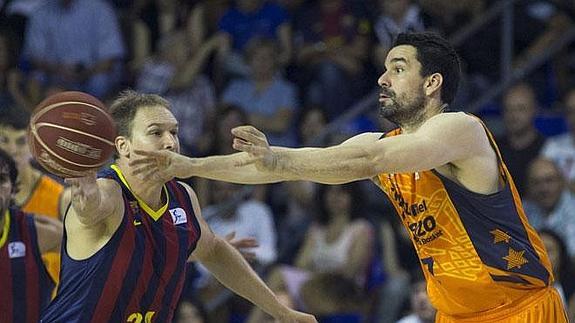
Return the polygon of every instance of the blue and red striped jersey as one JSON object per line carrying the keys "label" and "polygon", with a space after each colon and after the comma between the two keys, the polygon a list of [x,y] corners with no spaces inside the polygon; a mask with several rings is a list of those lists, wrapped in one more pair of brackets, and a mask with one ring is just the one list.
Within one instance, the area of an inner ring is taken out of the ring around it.
{"label": "blue and red striped jersey", "polygon": [[183,185],[173,180],[164,185],[163,194],[167,203],[155,212],[131,191],[119,168],[113,165],[100,172],[98,176],[115,180],[122,188],[123,199],[125,210],[121,224],[104,247],[88,258],[81,260],[72,259],[66,252],[67,233],[65,229],[62,252],[61,282],[57,295],[42,317],[42,322],[171,322],[184,282],[186,270],[186,263],[200,237],[200,228],[194,212],[189,194]]}
{"label": "blue and red striped jersey", "polygon": [[4,222],[0,237],[0,293],[0,322],[38,322],[42,310],[46,308],[51,298],[51,294],[55,285],[42,261],[37,236],[36,228],[33,216],[16,209],[11,209],[6,211]]}

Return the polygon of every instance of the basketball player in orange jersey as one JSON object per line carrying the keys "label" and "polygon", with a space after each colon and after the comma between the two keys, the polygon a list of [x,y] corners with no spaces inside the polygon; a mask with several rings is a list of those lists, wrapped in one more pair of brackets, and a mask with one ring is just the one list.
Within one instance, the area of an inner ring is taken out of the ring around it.
{"label": "basketball player in orange jersey", "polygon": [[330,184],[338,184],[369,178],[389,196],[412,240],[425,273],[430,300],[437,310],[436,322],[522,322],[567,322],[561,299],[554,288],[550,262],[540,238],[527,221],[516,189],[490,133],[478,118],[461,112],[444,112],[457,90],[460,71],[459,59],[454,49],[440,36],[428,33],[400,34],[385,61],[386,70],[377,81],[381,89],[379,100],[381,114],[400,126],[390,133],[363,133],[333,147],[293,149],[269,146],[264,134],[249,125],[233,129],[234,147],[242,152],[236,154],[195,159],[167,153],[139,152],[142,156],[131,164],[139,166],[135,173],[146,178],[169,173],[179,177],[198,176],[240,183],[265,183],[289,180],[307,180]]}
{"label": "basketball player in orange jersey", "polygon": [[[16,107],[12,107],[4,110],[0,117],[0,148],[4,150],[13,157],[16,162],[19,174],[17,184],[17,192],[14,199],[16,204],[24,212],[32,214],[41,214],[59,220],[66,203],[62,201],[64,196],[65,188],[63,184],[44,174],[39,170],[33,167],[31,163],[31,156],[27,140],[27,130],[29,119],[29,114],[22,108]],[[60,261],[59,252],[53,251],[43,255],[43,259],[53,280],[57,283],[59,279],[59,275]]]}

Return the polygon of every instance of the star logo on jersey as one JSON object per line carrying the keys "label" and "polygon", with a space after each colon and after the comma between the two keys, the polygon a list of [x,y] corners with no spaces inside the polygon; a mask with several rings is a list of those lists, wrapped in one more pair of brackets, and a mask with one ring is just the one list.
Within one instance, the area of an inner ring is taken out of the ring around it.
{"label": "star logo on jersey", "polygon": [[174,225],[183,224],[183,223],[187,223],[187,218],[185,210],[181,208],[173,208],[175,209],[170,209],[169,211],[171,215]]}
{"label": "star logo on jersey", "polygon": [[9,259],[25,257],[26,253],[26,247],[24,243],[20,241],[16,241],[14,242],[10,242],[8,245],[8,249]]}
{"label": "star logo on jersey", "polygon": [[524,256],[525,250],[518,251],[514,250],[511,248],[509,248],[509,252],[507,256],[503,257],[508,263],[507,266],[507,270],[509,270],[516,267],[520,269],[522,265],[528,263],[528,260],[524,258]]}
{"label": "star logo on jersey", "polygon": [[509,242],[511,238],[508,234],[503,231],[499,229],[496,229],[489,232],[494,235],[494,239],[493,243],[496,244],[500,242],[504,242],[509,243]]}

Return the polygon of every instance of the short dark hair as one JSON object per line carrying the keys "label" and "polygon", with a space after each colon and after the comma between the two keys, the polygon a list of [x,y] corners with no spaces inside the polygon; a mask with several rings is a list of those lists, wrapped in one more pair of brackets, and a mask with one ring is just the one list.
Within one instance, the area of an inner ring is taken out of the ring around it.
{"label": "short dark hair", "polygon": [[0,114],[0,126],[9,126],[17,130],[23,130],[27,129],[29,122],[30,118],[30,114],[23,108],[16,106],[11,106],[4,110]]}
{"label": "short dark hair", "polygon": [[17,183],[18,171],[15,162],[11,156],[5,151],[1,149],[0,150],[0,170],[4,168],[4,167],[8,167],[9,177],[12,187],[12,191],[16,193],[17,187]]}
{"label": "short dark hair", "polygon": [[445,103],[449,104],[453,101],[458,89],[461,71],[460,60],[455,50],[446,39],[434,32],[421,32],[417,33],[402,33],[397,36],[393,46],[408,45],[415,47],[417,52],[416,57],[421,64],[421,75],[425,77],[435,73],[440,73],[443,77],[443,83],[441,89],[441,100]]}
{"label": "short dark hair", "polygon": [[143,107],[160,106],[170,110],[170,105],[167,100],[158,95],[141,93],[131,90],[126,90],[121,92],[111,105],[109,111],[116,126],[118,136],[132,137],[131,136],[132,127],[134,118],[138,110]]}

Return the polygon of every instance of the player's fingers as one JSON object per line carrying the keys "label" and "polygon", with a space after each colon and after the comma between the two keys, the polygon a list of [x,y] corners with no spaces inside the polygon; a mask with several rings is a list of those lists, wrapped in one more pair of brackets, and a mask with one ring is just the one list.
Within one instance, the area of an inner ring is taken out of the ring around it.
{"label": "player's fingers", "polygon": [[153,164],[147,164],[149,165],[145,165],[138,167],[134,168],[132,171],[132,175],[137,176],[135,175],[140,175],[140,174],[152,172],[152,171],[157,169],[157,166]]}
{"label": "player's fingers", "polygon": [[268,143],[265,139],[265,135],[258,130],[250,126],[246,126],[243,128],[236,128],[232,129],[232,132],[236,137],[241,139],[254,145],[265,145]]}
{"label": "player's fingers", "polygon": [[150,157],[156,157],[161,156],[161,153],[157,151],[150,151],[138,149],[135,149],[133,152],[138,155],[140,155]]}
{"label": "player's fingers", "polygon": [[129,166],[136,166],[144,164],[149,164],[156,163],[156,158],[148,157],[143,157],[145,158],[131,159],[129,162]]}

